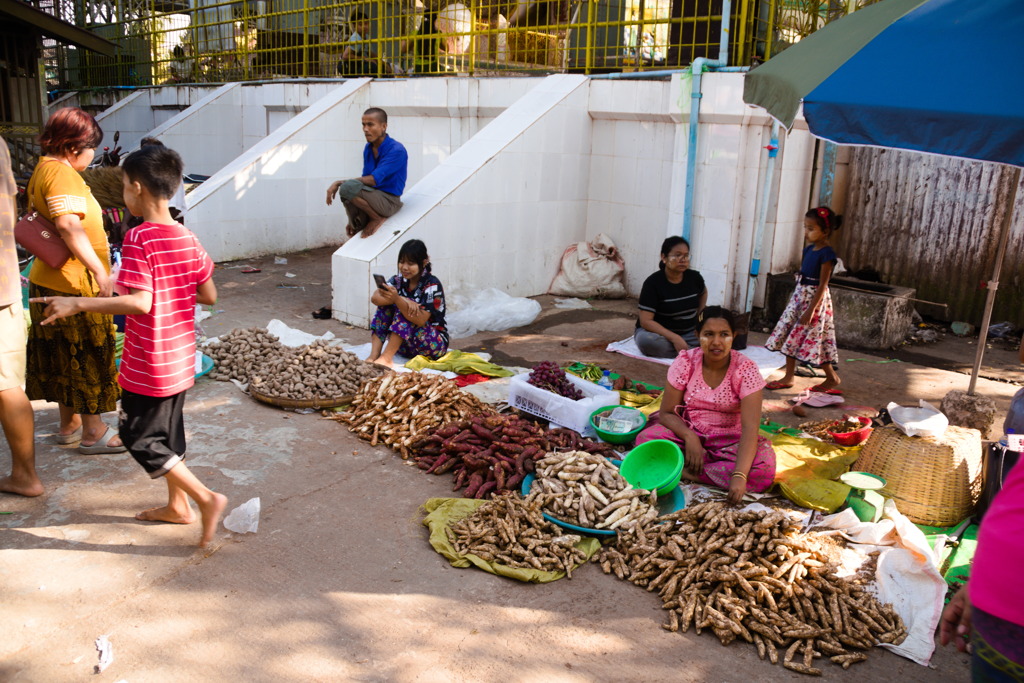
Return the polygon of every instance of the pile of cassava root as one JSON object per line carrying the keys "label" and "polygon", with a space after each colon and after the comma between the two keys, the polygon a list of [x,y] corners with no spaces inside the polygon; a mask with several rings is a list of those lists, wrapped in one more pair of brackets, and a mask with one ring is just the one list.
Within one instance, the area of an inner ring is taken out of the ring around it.
{"label": "pile of cassava root", "polygon": [[594,557],[603,570],[653,591],[658,589],[664,608],[670,612],[666,630],[686,632],[692,624],[698,634],[708,628],[726,645],[739,637],[756,646],[760,657],[778,663],[780,649],[784,649],[783,666],[801,674],[820,675],[822,670],[814,667],[814,658],[825,656],[845,668],[868,657],[865,651],[879,643],[900,644],[906,637],[905,625],[890,605],[882,605],[864,589],[861,579],[837,577],[834,570],[814,548],[813,536],[798,533],[798,527],[784,512],[743,511],[715,501],[695,505],[618,535],[617,542]]}
{"label": "pile of cassava root", "polygon": [[397,450],[404,460],[412,456],[411,445],[430,430],[448,423],[468,419],[480,415],[494,414],[494,410],[470,394],[460,391],[456,383],[437,374],[425,374],[417,372],[401,373],[390,372],[364,384],[354,398],[351,409],[330,418],[347,424],[351,431],[374,446],[381,442]]}
{"label": "pile of cassava root", "polygon": [[616,530],[631,529],[638,524],[648,524],[658,517],[655,493],[632,488],[615,467],[603,456],[582,451],[550,453],[536,462],[536,480],[531,488],[528,500],[535,503],[550,515],[562,521],[588,528]]}
{"label": "pile of cassava root", "polygon": [[453,491],[466,486],[464,497],[481,498],[507,490],[517,490],[528,473],[533,472],[535,460],[550,451],[568,447],[575,449],[587,449],[597,453],[612,454],[609,445],[582,438],[574,431],[560,428],[549,430],[516,415],[486,415],[447,424],[439,428],[431,430],[413,443],[411,449],[417,466],[431,474],[439,475],[451,472],[454,477]]}
{"label": "pile of cassava root", "polygon": [[256,365],[251,373],[251,388],[269,396],[301,400],[330,399],[355,394],[363,382],[390,371],[382,366],[366,362],[337,346],[329,346],[324,340],[318,340],[308,345],[293,348],[283,347],[277,354],[268,356]]}
{"label": "pile of cassava root", "polygon": [[565,534],[558,527],[544,519],[538,506],[513,493],[507,493],[496,497],[482,505],[472,514],[446,527],[446,536],[460,555],[473,554],[484,560],[520,568],[530,568],[546,571],[565,571],[568,578],[572,579],[572,571],[575,566],[586,561],[586,554],[574,546],[582,539],[579,535]]}

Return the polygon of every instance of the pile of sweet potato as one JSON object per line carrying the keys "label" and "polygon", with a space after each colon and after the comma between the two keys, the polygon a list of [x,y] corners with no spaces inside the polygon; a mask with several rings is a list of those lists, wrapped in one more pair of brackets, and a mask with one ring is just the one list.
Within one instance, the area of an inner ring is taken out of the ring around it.
{"label": "pile of sweet potato", "polygon": [[452,473],[454,477],[453,490],[466,489],[463,495],[469,498],[486,498],[496,492],[518,489],[527,474],[534,471],[535,461],[551,451],[564,450],[579,450],[606,455],[613,453],[611,447],[606,444],[587,439],[569,429],[546,429],[519,416],[507,415],[482,415],[449,423],[428,433],[411,444],[410,451],[418,466],[432,474]]}

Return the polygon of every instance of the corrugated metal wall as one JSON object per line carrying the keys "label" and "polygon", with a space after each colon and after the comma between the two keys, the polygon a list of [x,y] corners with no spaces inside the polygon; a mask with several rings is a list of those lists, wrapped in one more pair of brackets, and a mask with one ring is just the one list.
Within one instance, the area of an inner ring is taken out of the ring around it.
{"label": "corrugated metal wall", "polygon": [[[887,283],[916,288],[918,298],[949,304],[944,316],[941,308],[930,306],[918,308],[929,315],[979,324],[983,315],[985,292],[980,285],[991,277],[1002,220],[1010,194],[1010,171],[1002,165],[897,150],[853,147],[843,229],[835,242],[838,252],[850,271],[873,266]],[[1024,327],[1024,182],[1017,193],[1014,217],[992,318],[993,322],[1008,320]]]}

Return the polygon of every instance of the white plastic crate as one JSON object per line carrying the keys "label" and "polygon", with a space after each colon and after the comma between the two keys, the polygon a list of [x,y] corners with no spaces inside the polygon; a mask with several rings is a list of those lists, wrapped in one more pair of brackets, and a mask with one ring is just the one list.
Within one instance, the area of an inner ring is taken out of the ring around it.
{"label": "white plastic crate", "polygon": [[532,385],[528,383],[529,372],[512,377],[509,386],[508,404],[517,409],[548,420],[581,433],[588,431],[589,419],[592,412],[602,407],[620,405],[618,392],[605,389],[593,383],[567,373],[567,379],[583,393],[584,399],[572,400]]}

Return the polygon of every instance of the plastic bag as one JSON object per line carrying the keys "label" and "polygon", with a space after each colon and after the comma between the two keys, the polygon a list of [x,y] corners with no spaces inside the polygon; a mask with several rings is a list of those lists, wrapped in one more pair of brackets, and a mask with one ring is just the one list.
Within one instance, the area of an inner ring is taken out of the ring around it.
{"label": "plastic bag", "polygon": [[614,243],[605,234],[598,234],[592,242],[581,242],[569,246],[562,255],[561,268],[549,287],[549,293],[557,296],[582,297],[625,298],[626,292],[623,282],[624,264]]}
{"label": "plastic bag", "polygon": [[445,6],[438,12],[435,27],[443,34],[461,34],[444,37],[443,50],[449,55],[456,55],[468,53],[472,37],[468,34],[473,30],[473,13],[464,4],[456,2]]}
{"label": "plastic bag", "polygon": [[888,403],[887,410],[894,423],[908,436],[918,436],[939,437],[944,433],[948,425],[948,420],[946,416],[932,405],[922,399],[919,403],[919,407],[902,406],[894,402]]}
{"label": "plastic bag", "polygon": [[260,498],[256,497],[249,500],[231,511],[223,521],[224,526],[229,530],[238,533],[256,533],[259,525],[260,505]]}
{"label": "plastic bag", "polygon": [[459,295],[449,296],[446,321],[450,338],[455,339],[471,336],[479,331],[499,331],[526,325],[534,321],[541,311],[540,302],[520,297],[513,297],[496,289],[490,288],[476,292],[469,298]]}

